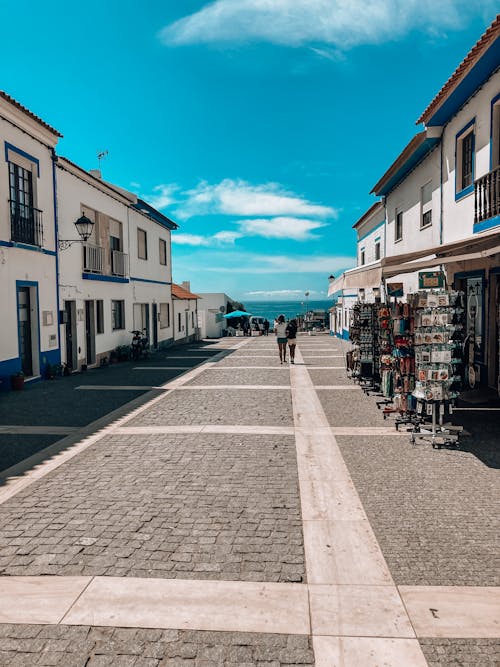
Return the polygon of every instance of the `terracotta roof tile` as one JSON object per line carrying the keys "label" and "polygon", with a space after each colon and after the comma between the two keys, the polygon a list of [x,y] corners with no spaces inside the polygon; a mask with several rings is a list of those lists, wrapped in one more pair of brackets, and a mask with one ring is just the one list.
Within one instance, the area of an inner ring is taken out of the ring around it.
{"label": "terracotta roof tile", "polygon": [[500,14],[498,14],[495,19],[464,59],[418,119],[415,124],[426,123],[433,114],[456,87],[465,75],[477,62],[481,56],[500,35]]}
{"label": "terracotta roof tile", "polygon": [[39,124],[52,133],[56,136],[60,138],[64,136],[54,128],[44,121],[38,116],[32,112],[26,107],[5,92],[0,90],[0,97],[4,99],[11,104],[29,116]]}
{"label": "terracotta roof tile", "polygon": [[184,299],[189,300],[200,299],[201,297],[185,289],[179,285],[172,283],[172,297],[179,299]]}

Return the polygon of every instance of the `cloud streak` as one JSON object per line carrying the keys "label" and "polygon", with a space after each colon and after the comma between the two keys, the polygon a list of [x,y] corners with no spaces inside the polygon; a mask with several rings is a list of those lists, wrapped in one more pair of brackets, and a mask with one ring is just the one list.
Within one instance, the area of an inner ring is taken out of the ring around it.
{"label": "cloud streak", "polygon": [[269,219],[249,219],[238,222],[239,228],[243,235],[248,236],[258,236],[266,238],[283,239],[290,239],[299,241],[303,241],[318,238],[318,235],[312,233],[313,230],[327,226],[323,222],[315,220],[305,219],[301,219],[290,217],[277,217]]}
{"label": "cloud streak", "polygon": [[278,184],[273,182],[262,184],[254,185],[242,180],[225,179],[219,183],[211,184],[204,181],[195,188],[185,192],[186,199],[177,212],[177,216],[181,218],[188,218],[197,215],[218,214],[244,217],[249,216],[309,216],[322,218],[337,217],[338,211],[332,207],[315,204]]}
{"label": "cloud streak", "polygon": [[375,0],[215,0],[198,11],[167,26],[160,32],[160,39],[167,45],[182,45],[202,43],[222,43],[263,42],[292,46],[326,44],[345,49],[362,44],[374,44],[397,39],[414,30],[434,34],[439,30],[458,29],[477,11],[494,12],[496,3],[492,0],[477,0],[475,4],[465,0]]}

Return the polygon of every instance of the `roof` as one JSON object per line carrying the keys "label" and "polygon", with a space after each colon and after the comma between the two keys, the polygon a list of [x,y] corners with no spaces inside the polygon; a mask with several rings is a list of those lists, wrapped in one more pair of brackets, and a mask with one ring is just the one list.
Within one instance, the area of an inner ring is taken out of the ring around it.
{"label": "roof", "polygon": [[491,75],[500,66],[500,13],[495,19],[430,103],[416,122],[428,125],[441,125],[463,105],[470,97]]}
{"label": "roof", "polygon": [[179,285],[172,283],[171,289],[173,298],[185,300],[195,300],[201,298],[197,295],[185,289]]}
{"label": "roof", "polygon": [[178,228],[178,225],[173,221],[143,200],[138,198],[136,203],[132,206],[143,213],[145,213],[154,220],[165,227],[172,230]]}
{"label": "roof", "polygon": [[74,162],[65,156],[58,155],[57,161],[58,167],[76,175],[71,169],[67,169],[64,163],[85,175],[89,182],[94,184],[98,189],[111,191],[114,195],[118,195],[121,201],[132,202],[135,197],[136,196],[98,177]]}
{"label": "roof", "polygon": [[413,137],[412,139],[373,188],[371,192],[378,196],[382,196],[386,195],[400,183],[422,160],[440,141],[440,136],[429,136],[428,132],[424,130]]}
{"label": "roof", "polygon": [[383,211],[384,209],[383,203],[381,201],[377,201],[356,221],[352,227],[355,229],[360,226],[369,219],[371,215],[375,213],[379,208]]}
{"label": "roof", "polygon": [[32,112],[26,107],[5,92],[0,90],[0,97],[2,98],[27,115],[33,120],[56,136],[61,138],[63,135],[54,128],[47,123],[38,116]]}

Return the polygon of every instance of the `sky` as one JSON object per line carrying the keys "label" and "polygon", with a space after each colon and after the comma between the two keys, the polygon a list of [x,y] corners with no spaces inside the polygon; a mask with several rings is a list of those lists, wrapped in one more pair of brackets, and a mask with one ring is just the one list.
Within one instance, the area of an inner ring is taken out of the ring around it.
{"label": "sky", "polygon": [[190,280],[193,291],[222,291],[239,300],[301,299],[307,290],[316,300],[326,296],[329,277],[355,265],[355,235],[351,226],[375,202],[370,190],[419,128],[414,122],[496,16],[496,0],[247,0],[142,0],[89,0],[83,3],[0,0],[0,23],[17,27],[2,33],[0,87],[64,134],[57,151],[89,170],[98,167],[97,152],[109,151],[101,166],[104,179],[137,193],[180,225],[172,235],[174,281]]}

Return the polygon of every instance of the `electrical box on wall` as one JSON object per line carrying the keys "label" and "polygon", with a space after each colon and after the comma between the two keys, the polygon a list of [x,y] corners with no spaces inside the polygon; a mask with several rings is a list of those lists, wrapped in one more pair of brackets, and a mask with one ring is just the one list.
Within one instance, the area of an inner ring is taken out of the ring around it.
{"label": "electrical box on wall", "polygon": [[42,311],[42,318],[43,326],[50,326],[54,324],[53,320],[54,320],[52,311]]}

